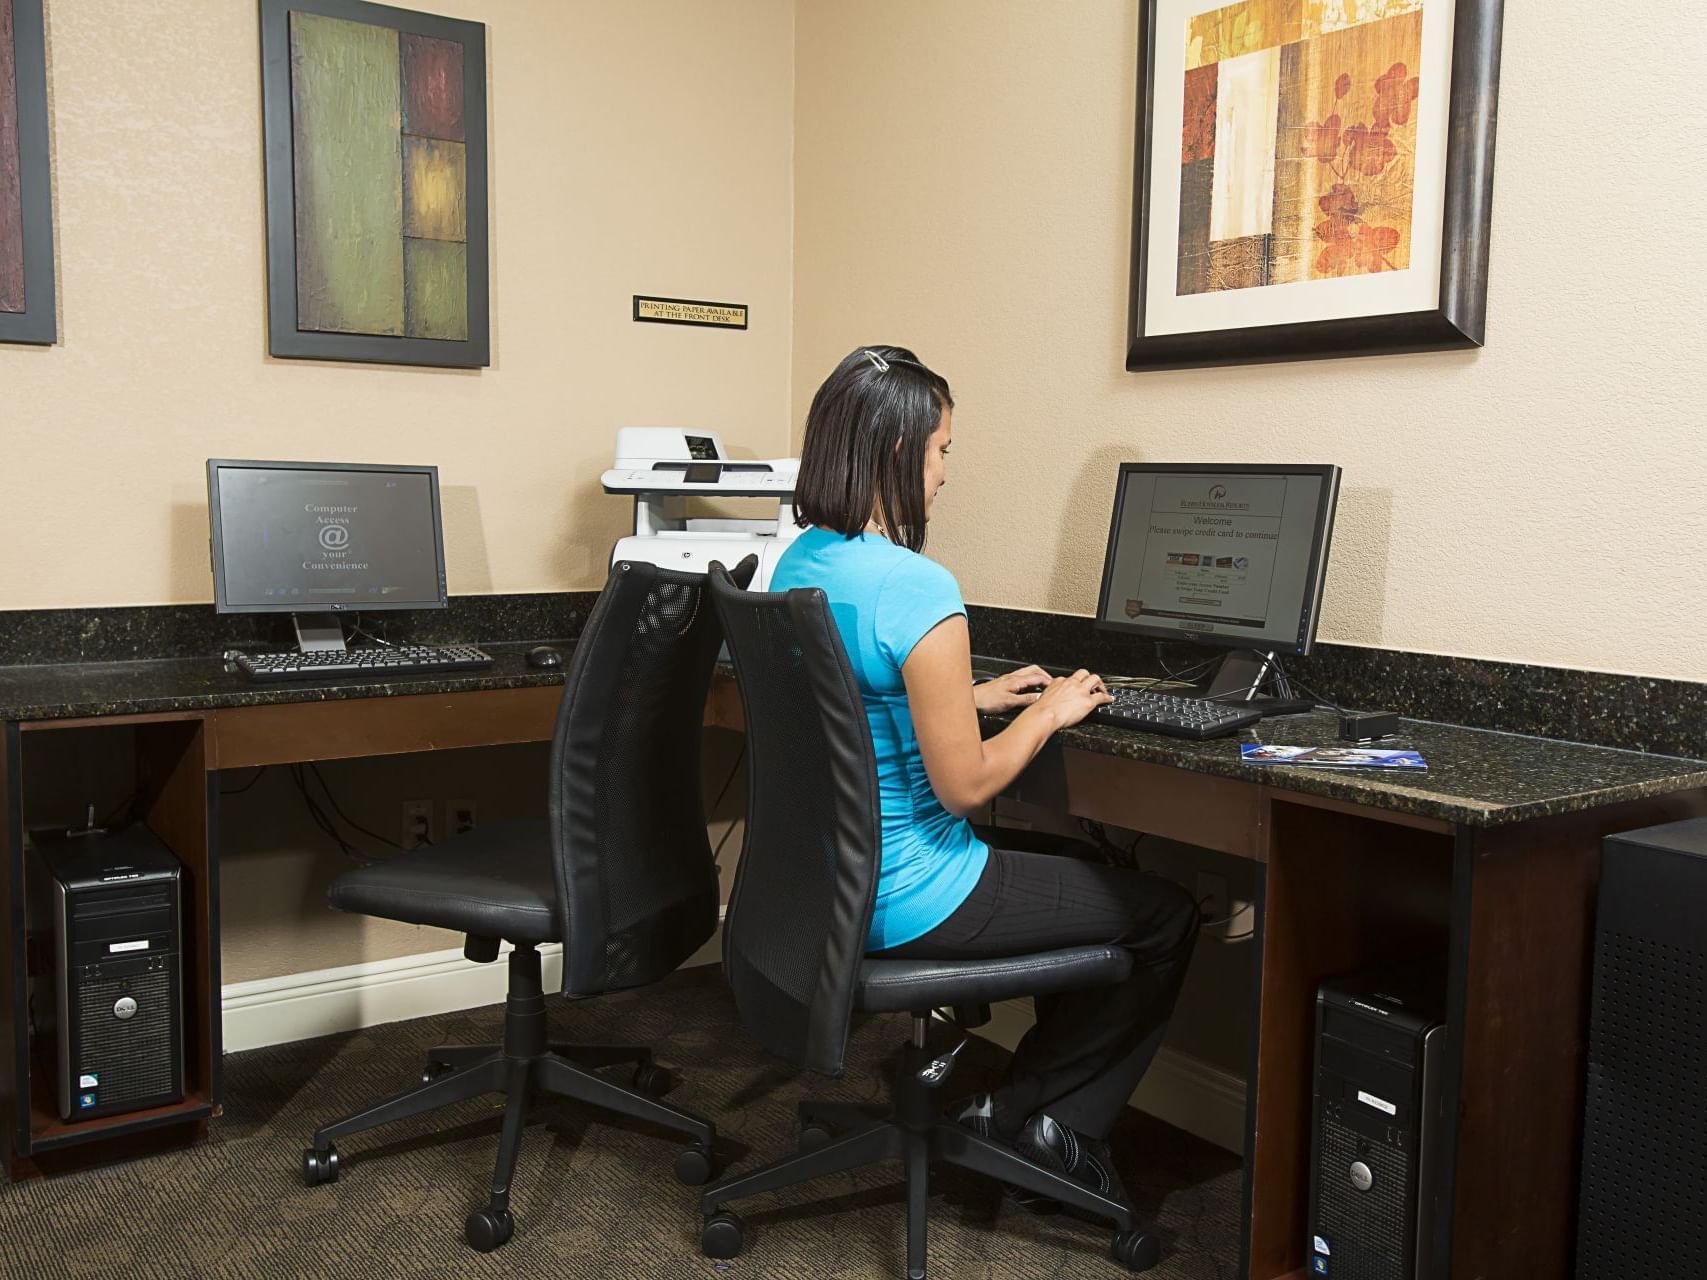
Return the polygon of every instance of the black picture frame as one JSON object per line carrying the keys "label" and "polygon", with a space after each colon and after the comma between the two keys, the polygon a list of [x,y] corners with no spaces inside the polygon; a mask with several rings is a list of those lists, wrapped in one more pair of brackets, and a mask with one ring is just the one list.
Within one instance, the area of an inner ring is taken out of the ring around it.
{"label": "black picture frame", "polygon": [[1455,0],[1438,305],[1420,311],[1150,336],[1143,332],[1150,212],[1150,140],[1153,127],[1156,0],[1139,0],[1139,65],[1127,370],[1148,371],[1473,348],[1484,344],[1503,0]]}
{"label": "black picture frame", "polygon": [[52,346],[57,340],[57,304],[54,253],[44,17],[41,0],[14,0],[12,5],[25,305],[23,312],[0,312],[0,342]]}
{"label": "black picture frame", "polygon": [[[356,0],[260,0],[267,246],[269,352],[276,357],[477,369],[490,364],[488,147],[487,134],[485,25]],[[467,340],[457,340],[308,331],[297,328],[298,303],[289,17],[291,11],[324,15],[459,43],[463,49],[464,126],[466,138]]]}

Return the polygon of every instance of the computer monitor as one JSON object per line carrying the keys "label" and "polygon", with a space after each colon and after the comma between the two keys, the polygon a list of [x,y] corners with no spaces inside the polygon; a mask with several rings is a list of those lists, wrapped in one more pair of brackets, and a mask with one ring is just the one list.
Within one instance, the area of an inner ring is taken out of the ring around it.
{"label": "computer monitor", "polygon": [[1248,701],[1273,715],[1309,707],[1307,700],[1263,697],[1277,654],[1307,654],[1314,643],[1341,471],[1334,465],[1245,465],[1125,463],[1120,466],[1096,619],[1102,629],[1155,639],[1192,642],[1230,650],[1205,692],[1210,696]]}
{"label": "computer monitor", "polygon": [[448,604],[437,467],[248,461],[213,459],[207,462],[212,562],[217,612],[288,612],[296,615],[299,641],[305,649],[343,648],[343,632],[337,614],[385,610],[443,608]]}

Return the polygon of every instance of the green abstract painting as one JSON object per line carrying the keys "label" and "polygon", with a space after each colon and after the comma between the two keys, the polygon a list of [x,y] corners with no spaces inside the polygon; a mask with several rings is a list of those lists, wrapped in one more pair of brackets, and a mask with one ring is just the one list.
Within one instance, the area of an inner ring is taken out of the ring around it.
{"label": "green abstract painting", "polygon": [[267,94],[271,343],[273,354],[423,364],[484,365],[488,360],[484,105],[484,29],[478,25],[345,0],[262,0],[264,76]]}

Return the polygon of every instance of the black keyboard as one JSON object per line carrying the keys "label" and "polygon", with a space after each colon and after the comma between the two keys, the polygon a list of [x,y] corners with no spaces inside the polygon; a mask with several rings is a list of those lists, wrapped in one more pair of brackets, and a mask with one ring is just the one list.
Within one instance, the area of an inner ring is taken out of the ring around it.
{"label": "black keyboard", "polygon": [[1189,739],[1200,740],[1225,736],[1261,720],[1261,712],[1229,703],[1138,688],[1113,687],[1109,690],[1115,701],[1090,713],[1089,722]]}
{"label": "black keyboard", "polygon": [[401,645],[350,650],[251,654],[238,652],[231,655],[231,662],[252,681],[264,682],[351,676],[372,677],[385,675],[480,670],[493,666],[493,658],[481,650],[470,645],[431,646]]}

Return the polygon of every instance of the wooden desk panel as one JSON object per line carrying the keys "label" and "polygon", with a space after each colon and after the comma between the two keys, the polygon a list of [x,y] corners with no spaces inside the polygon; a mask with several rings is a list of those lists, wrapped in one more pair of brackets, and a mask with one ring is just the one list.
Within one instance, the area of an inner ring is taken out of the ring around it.
{"label": "wooden desk panel", "polygon": [[1450,1277],[1567,1276],[1573,1249],[1587,1065],[1589,989],[1603,838],[1611,834],[1707,814],[1707,796],[1699,790],[1463,835],[1455,916],[1448,1027],[1461,1028],[1461,1062],[1447,1067],[1457,1118],[1456,1166],[1443,1172],[1440,1195],[1451,1207]]}
{"label": "wooden desk panel", "polygon": [[0,724],[0,860],[0,928],[4,929],[7,945],[0,947],[0,1107],[4,1107],[4,1134],[0,1136],[0,1149],[8,1154],[27,1149],[29,1129],[27,1032],[28,1006],[25,966],[25,914],[20,735],[16,724]]}
{"label": "wooden desk panel", "polygon": [[1389,824],[1379,815],[1292,804],[1272,792],[1268,800],[1266,868],[1263,879],[1253,1051],[1249,1079],[1251,1127],[1246,1154],[1249,1195],[1248,1277],[1257,1280],[1288,1276],[1304,1265],[1309,1185],[1317,986],[1326,978],[1445,954],[1448,946],[1453,859],[1451,836]]}
{"label": "wooden desk panel", "polygon": [[1050,743],[1005,794],[1023,802],[1259,861],[1265,857],[1262,788],[1256,784],[1073,749]]}
{"label": "wooden desk panel", "polygon": [[236,707],[207,713],[214,730],[208,767],[225,769],[550,740],[563,689],[553,686]]}

